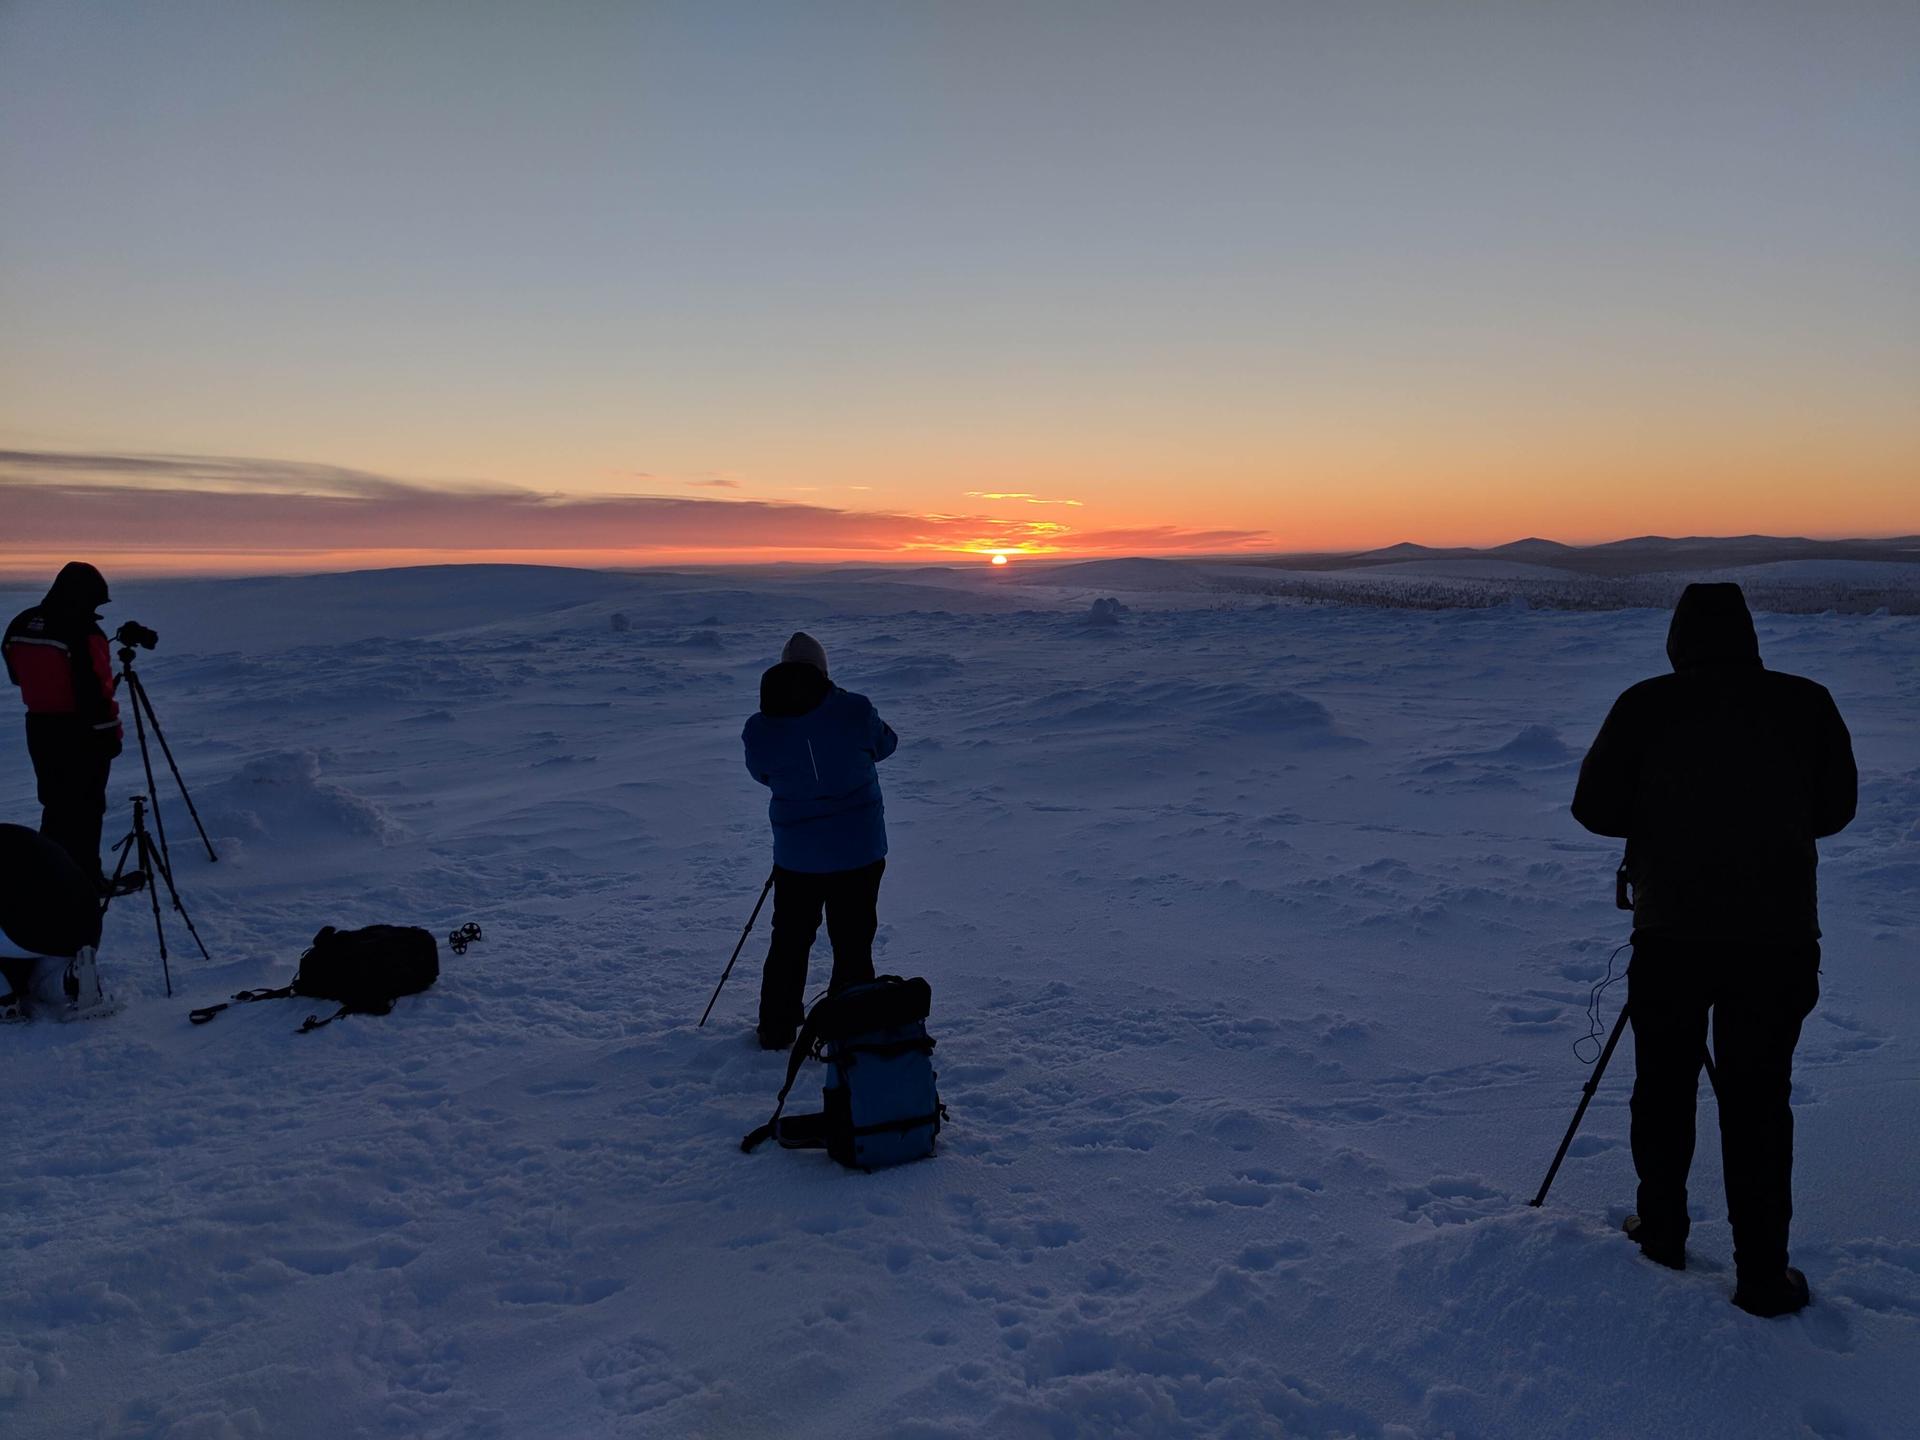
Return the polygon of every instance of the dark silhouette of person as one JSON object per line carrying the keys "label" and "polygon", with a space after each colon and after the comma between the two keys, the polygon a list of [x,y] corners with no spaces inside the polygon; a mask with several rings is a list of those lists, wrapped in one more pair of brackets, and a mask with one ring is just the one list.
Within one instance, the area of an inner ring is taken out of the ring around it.
{"label": "dark silhouette of person", "polygon": [[73,561],[62,568],[42,602],[13,618],[0,644],[8,679],[19,687],[27,709],[26,734],[42,809],[41,833],[65,848],[88,879],[104,887],[99,853],[111,761],[121,752],[123,736],[108,640],[98,623],[98,610],[111,599],[105,579],[92,565]]}
{"label": "dark silhouette of person", "polygon": [[[60,845],[21,826],[0,823],[0,985],[0,1019],[24,1018],[32,1008],[54,1001],[98,1000],[100,994],[93,956],[101,934],[101,912],[95,886]],[[72,982],[72,991],[63,994],[66,982]]]}
{"label": "dark silhouette of person", "polygon": [[830,993],[874,978],[871,946],[877,930],[877,896],[888,851],[877,765],[896,750],[898,738],[866,697],[838,688],[829,678],[824,647],[802,631],[786,642],[781,661],[761,676],[760,711],[747,720],[742,735],[748,772],[773,792],[768,806],[774,840],[774,906],[771,944],[763,973],[757,1032],[763,1049],[790,1047],[804,1015],[808,960],[824,911],[833,953]]}
{"label": "dark silhouette of person", "polygon": [[1753,621],[1737,584],[1688,585],[1673,614],[1666,647],[1674,673],[1642,681],[1619,696],[1582,765],[1571,810],[1588,831],[1624,839],[1634,915],[1628,1001],[1637,1062],[1631,1105],[1631,1148],[1638,1177],[1637,1206],[1624,1227],[1649,1259],[1683,1270],[1689,1225],[1686,1182],[1695,1147],[1695,1105],[1711,1015],[1725,1185],[1738,1276],[1733,1303],[1763,1317],[1791,1313],[1810,1302],[1805,1276],[1788,1264],[1792,1160],[1791,1061],[1803,1022],[1817,1001],[1820,960],[1815,841],[1844,829],[1856,812],[1857,773],[1848,731],[1828,691],[1812,680],[1763,668]]}

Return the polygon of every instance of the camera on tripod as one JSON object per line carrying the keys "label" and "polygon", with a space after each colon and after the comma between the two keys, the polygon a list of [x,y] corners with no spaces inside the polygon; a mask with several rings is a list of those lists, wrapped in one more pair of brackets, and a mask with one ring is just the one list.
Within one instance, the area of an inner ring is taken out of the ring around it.
{"label": "camera on tripod", "polygon": [[[146,782],[146,794],[132,797],[133,821],[131,830],[116,846],[117,862],[102,903],[102,916],[114,897],[147,888],[168,995],[172,994],[170,970],[157,890],[162,883],[204,958],[210,958],[175,888],[164,820],[160,809],[148,740],[149,729],[164,756],[210,861],[219,859],[183,779],[144,684],[134,666],[135,648],[154,650],[159,638],[156,631],[129,619],[116,630],[113,638],[119,642],[120,685],[132,714]],[[146,823],[150,813],[154,828],[150,836]]]}
{"label": "camera on tripod", "polygon": [[127,620],[115,631],[113,637],[122,647],[130,649],[135,647],[151,650],[157,646],[159,636],[155,630],[132,620]]}

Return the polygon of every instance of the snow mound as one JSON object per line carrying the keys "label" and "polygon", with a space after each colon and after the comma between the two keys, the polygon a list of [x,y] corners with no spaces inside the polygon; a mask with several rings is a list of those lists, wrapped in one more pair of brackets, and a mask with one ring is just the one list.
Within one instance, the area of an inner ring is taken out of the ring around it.
{"label": "snow mound", "polygon": [[1101,597],[1094,600],[1085,618],[1087,624],[1098,627],[1116,627],[1128,612],[1128,608],[1116,597]]}
{"label": "snow mound", "polygon": [[253,839],[270,839],[292,843],[372,838],[384,842],[394,837],[397,827],[379,807],[338,784],[322,779],[321,757],[315,750],[272,752],[247,761],[233,777],[210,790],[205,812],[210,831]]}
{"label": "snow mound", "polygon": [[938,684],[959,677],[964,667],[954,655],[939,653],[920,653],[897,656],[873,665],[862,666],[858,673],[858,683],[868,693],[917,688]]}
{"label": "snow mound", "polygon": [[1547,725],[1531,724],[1522,728],[1516,736],[1492,753],[1498,757],[1533,764],[1558,764],[1573,759],[1574,755],[1555,729]]}
{"label": "snow mound", "polygon": [[1111,684],[1094,689],[1065,690],[1041,697],[1034,705],[1039,720],[1062,729],[1099,730],[1148,730],[1164,726],[1195,727],[1215,733],[1254,734],[1299,744],[1356,743],[1340,733],[1331,712],[1318,701],[1295,692],[1233,682],[1181,682],[1159,681],[1140,684]]}
{"label": "snow mound", "polygon": [[665,642],[663,647],[712,653],[716,653],[725,649],[725,642],[717,630],[710,628],[693,629],[678,639]]}

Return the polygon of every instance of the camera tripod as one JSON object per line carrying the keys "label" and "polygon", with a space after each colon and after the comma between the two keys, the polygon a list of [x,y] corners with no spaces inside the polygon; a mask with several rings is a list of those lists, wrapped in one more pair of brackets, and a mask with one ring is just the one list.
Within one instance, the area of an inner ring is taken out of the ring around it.
{"label": "camera tripod", "polygon": [[[155,830],[162,859],[168,863],[170,887],[170,856],[162,812],[158,803],[147,733],[149,723],[211,861],[217,862],[218,858],[191,798],[143,683],[133,667],[134,646],[123,642],[118,649],[121,681],[129,696],[147,784],[147,796],[151,798]],[[139,797],[136,801],[136,818],[140,801],[148,797]],[[153,632],[146,632],[150,641]]]}
{"label": "camera tripod", "polygon": [[[134,893],[143,883],[149,894],[167,995],[172,996],[169,960],[158,895],[159,885],[164,882],[174,909],[178,912],[204,959],[211,959],[179,895],[171,874],[170,863],[162,847],[156,845],[146,825],[147,795],[131,796],[133,810],[132,829],[115,845],[117,863],[101,905],[102,917],[114,898],[123,893]],[[135,870],[127,874],[128,859],[136,860]],[[124,873],[128,885],[121,886]]]}

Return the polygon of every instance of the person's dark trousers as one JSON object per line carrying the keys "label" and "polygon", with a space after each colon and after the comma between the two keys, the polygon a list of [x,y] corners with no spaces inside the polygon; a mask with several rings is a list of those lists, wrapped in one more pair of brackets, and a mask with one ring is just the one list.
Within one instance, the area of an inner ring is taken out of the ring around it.
{"label": "person's dark trousers", "polygon": [[792,1036],[803,1020],[809,955],[824,912],[833,954],[829,993],[873,979],[872,945],[877,929],[877,896],[885,864],[884,859],[859,869],[815,874],[776,867],[771,945],[763,973],[758,1027],[763,1042]]}
{"label": "person's dark trousers", "polygon": [[26,726],[29,754],[35,771],[39,801],[43,810],[40,833],[66,850],[89,879],[100,880],[102,872],[100,850],[108,780],[112,761],[97,733],[64,716],[29,715]]}
{"label": "person's dark trousers", "polygon": [[1695,1146],[1695,1105],[1711,1016],[1726,1195],[1738,1270],[1757,1277],[1778,1276],[1787,1265],[1793,1147],[1790,1064],[1803,1022],[1818,1000],[1819,943],[1774,945],[1703,942],[1638,934],[1628,981],[1636,1066],[1631,1105],[1631,1147],[1639,1182],[1636,1209],[1652,1233],[1683,1243],[1688,1230],[1687,1179]]}

